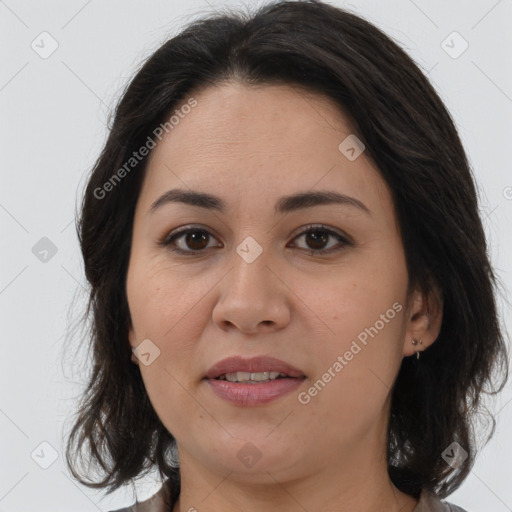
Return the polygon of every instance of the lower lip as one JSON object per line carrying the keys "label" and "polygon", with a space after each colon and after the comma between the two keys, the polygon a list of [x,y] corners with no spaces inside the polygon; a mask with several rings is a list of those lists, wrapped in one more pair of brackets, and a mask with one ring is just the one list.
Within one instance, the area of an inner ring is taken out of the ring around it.
{"label": "lower lip", "polygon": [[271,381],[254,384],[230,382],[225,380],[210,379],[206,379],[212,390],[221,398],[235,405],[244,406],[253,406],[265,404],[277,399],[291,392],[301,385],[305,378],[282,378]]}

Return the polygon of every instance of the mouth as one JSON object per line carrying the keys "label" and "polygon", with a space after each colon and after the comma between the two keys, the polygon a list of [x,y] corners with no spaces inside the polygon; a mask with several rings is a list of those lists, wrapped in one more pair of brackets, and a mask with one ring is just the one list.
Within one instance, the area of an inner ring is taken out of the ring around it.
{"label": "mouth", "polygon": [[268,382],[273,381],[277,379],[288,378],[292,378],[288,375],[283,373],[270,371],[266,371],[262,372],[234,372],[221,375],[214,380],[223,380],[231,382],[242,382],[250,384],[256,384],[262,382]]}
{"label": "mouth", "polygon": [[267,356],[261,356],[250,358],[245,358],[241,356],[234,356],[222,360],[210,368],[204,377],[207,379],[217,379],[222,378],[229,381],[245,381],[252,380],[258,382],[266,380],[274,380],[278,378],[301,378],[305,377],[304,373],[290,364],[278,359]]}
{"label": "mouth", "polygon": [[243,406],[252,406],[265,404],[289,393],[302,384],[306,377],[302,371],[285,362],[275,358],[264,356],[247,359],[240,356],[226,358],[210,368],[203,380],[205,380],[218,397],[234,405]]}

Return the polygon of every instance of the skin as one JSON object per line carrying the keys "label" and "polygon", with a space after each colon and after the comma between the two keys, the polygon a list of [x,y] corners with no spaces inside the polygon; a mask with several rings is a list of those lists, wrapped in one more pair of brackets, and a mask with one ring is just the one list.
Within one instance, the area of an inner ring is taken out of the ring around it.
{"label": "skin", "polygon": [[[434,309],[430,298],[409,290],[404,251],[388,187],[364,152],[354,162],[347,159],[337,147],[353,131],[347,119],[330,99],[295,87],[283,85],[248,86],[232,81],[194,93],[197,104],[152,151],[136,210],[126,289],[131,316],[130,343],[133,348],[149,337],[161,353],[148,367],[137,361],[149,398],[163,424],[177,440],[183,488],[174,512],[196,511],[367,511],[412,512],[418,501],[394,487],[387,474],[386,439],[392,386],[403,359],[435,342],[441,326],[442,308]],[[244,356],[271,355],[301,369],[307,378],[298,390],[260,407],[239,407],[219,399],[202,379],[209,367],[226,357],[239,354]],[[306,406],[298,402],[297,393],[307,391],[349,348],[359,333],[371,326],[397,302],[403,307]],[[358,199],[370,210],[371,215],[355,207],[329,204],[276,215],[273,206],[281,196],[319,189],[335,191]],[[201,191],[220,196],[229,205],[226,214],[180,203],[168,203],[149,214],[150,205],[166,191],[176,187]],[[158,244],[171,232],[190,224],[211,234],[208,240],[195,243],[185,236],[174,243],[183,250],[196,251],[195,255],[179,255]],[[351,239],[351,244],[342,246],[334,234],[322,244],[303,234],[310,224],[320,224]],[[248,264],[235,250],[247,236],[253,237],[264,250],[254,262]],[[249,441],[256,446],[262,458],[250,468],[244,466],[236,455]],[[330,254],[310,255],[307,249],[330,248]],[[423,341],[417,348],[411,342],[413,336]]]}

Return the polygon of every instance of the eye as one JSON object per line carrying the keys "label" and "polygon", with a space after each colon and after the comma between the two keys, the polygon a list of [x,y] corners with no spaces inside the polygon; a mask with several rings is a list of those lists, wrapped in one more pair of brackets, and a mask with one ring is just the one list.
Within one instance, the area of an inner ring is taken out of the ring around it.
{"label": "eye", "polygon": [[[302,249],[312,255],[321,255],[327,253],[336,252],[351,244],[348,238],[322,225],[312,225],[293,239],[297,240],[304,238],[305,243],[311,246]],[[214,237],[205,229],[189,226],[177,232],[169,234],[159,245],[170,248],[175,253],[186,255],[196,255],[205,250],[212,247],[209,243]],[[332,244],[329,248],[329,239],[336,239],[337,243]]]}
{"label": "eye", "polygon": [[[313,256],[328,253],[336,252],[351,244],[348,239],[348,238],[322,225],[318,225],[316,226],[309,226],[307,230],[298,235],[295,239],[296,240],[304,238],[305,243],[311,246],[303,249]],[[334,238],[338,240],[338,244],[331,245],[329,248],[328,241]]]}
{"label": "eye", "polygon": [[170,248],[174,253],[190,255],[196,253],[196,254],[209,248],[208,243],[211,237],[213,238],[209,232],[204,229],[188,227],[178,232],[170,234],[162,241],[160,245]]}

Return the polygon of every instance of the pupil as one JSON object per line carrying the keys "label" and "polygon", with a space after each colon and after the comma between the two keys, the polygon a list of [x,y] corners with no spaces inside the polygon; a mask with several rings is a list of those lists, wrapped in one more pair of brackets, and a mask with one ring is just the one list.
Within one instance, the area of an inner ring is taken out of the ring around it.
{"label": "pupil", "polygon": [[[207,240],[207,234],[203,231],[194,231],[196,232],[189,233],[187,236],[187,244],[190,248],[195,249],[201,249],[201,241],[203,241]],[[194,245],[198,243],[200,245]]]}
{"label": "pupil", "polygon": [[[307,235],[308,239],[308,244],[313,246],[313,248],[318,249],[322,248],[325,245],[326,241],[327,235],[325,231],[315,230],[317,231],[312,231]],[[311,238],[313,239],[313,243],[311,245],[310,241],[310,237]],[[313,235],[320,233],[322,234],[319,236],[315,236]],[[317,245],[320,240],[320,246],[315,245],[316,243]]]}

